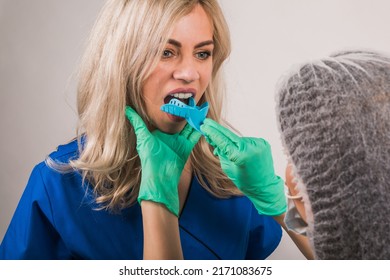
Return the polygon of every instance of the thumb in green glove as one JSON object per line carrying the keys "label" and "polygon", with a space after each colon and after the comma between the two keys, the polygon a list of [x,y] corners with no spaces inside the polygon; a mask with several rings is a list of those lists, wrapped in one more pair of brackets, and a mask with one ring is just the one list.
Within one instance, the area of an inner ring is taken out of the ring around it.
{"label": "thumb in green glove", "polygon": [[274,170],[271,149],[269,143],[263,139],[259,138],[240,137],[221,125],[210,119],[206,119],[200,129],[204,134],[208,143],[214,147],[214,154],[219,157],[222,169],[225,173],[233,182],[252,202],[260,214],[275,216],[286,212],[287,204],[284,192],[284,183],[282,179],[274,174]]}
{"label": "thumb in green glove", "polygon": [[178,216],[179,212],[179,207],[178,184],[185,164],[193,148],[200,138],[201,134],[193,129],[187,124],[183,130],[177,134],[170,135],[157,130],[150,132],[140,116],[130,107],[126,107],[126,115],[133,126],[137,139],[137,150],[140,158],[142,171],[140,188],[138,198],[139,204],[143,200],[150,200],[165,205],[169,211]]}

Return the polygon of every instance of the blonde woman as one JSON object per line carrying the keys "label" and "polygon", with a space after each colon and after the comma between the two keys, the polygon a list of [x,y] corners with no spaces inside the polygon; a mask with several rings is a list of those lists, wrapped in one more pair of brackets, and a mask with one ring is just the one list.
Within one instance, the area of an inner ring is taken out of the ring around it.
{"label": "blonde woman", "polygon": [[[230,53],[229,31],[217,0],[110,0],[105,5],[93,29],[81,68],[78,95],[79,128],[77,140],[61,146],[44,161],[35,167],[0,249],[0,257],[4,259],[247,259],[263,259],[269,256],[278,245],[281,238],[281,228],[271,216],[282,215],[285,210],[283,183],[274,173],[268,144],[264,142],[242,142],[243,155],[253,164],[249,168],[245,162],[237,165],[227,152],[223,148],[228,140],[219,138],[222,101],[221,66]],[[202,127],[205,137],[186,124],[185,119],[162,112],[159,108],[173,98],[178,98],[185,102],[192,96],[198,104],[209,103],[208,119]],[[244,150],[247,146],[258,158],[253,161]],[[255,175],[257,161],[262,162],[260,176]]]}

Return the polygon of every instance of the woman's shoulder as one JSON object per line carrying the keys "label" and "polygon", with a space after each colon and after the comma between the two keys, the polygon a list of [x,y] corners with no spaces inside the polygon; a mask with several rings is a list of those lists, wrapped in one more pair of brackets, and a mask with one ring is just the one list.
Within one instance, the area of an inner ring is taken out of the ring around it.
{"label": "woman's shoulder", "polygon": [[70,142],[57,146],[56,150],[50,153],[48,157],[47,158],[59,163],[65,164],[69,163],[70,160],[76,159],[79,155],[78,140],[73,138]]}
{"label": "woman's shoulder", "polygon": [[56,179],[58,182],[58,179],[62,180],[67,177],[75,175],[75,170],[69,165],[70,161],[78,158],[79,156],[78,142],[76,138],[67,143],[57,146],[56,150],[50,153],[46,158],[46,159],[38,163],[34,168],[32,172],[31,177],[37,177],[45,183],[48,179]]}
{"label": "woman's shoulder", "polygon": [[74,191],[75,188],[79,189],[82,184],[81,174],[69,165],[70,161],[78,158],[79,154],[78,141],[75,139],[67,143],[58,146],[55,151],[51,152],[46,158],[46,159],[37,164],[32,171],[30,176],[28,186],[38,192],[43,191],[53,197],[53,193],[69,192],[70,190]]}

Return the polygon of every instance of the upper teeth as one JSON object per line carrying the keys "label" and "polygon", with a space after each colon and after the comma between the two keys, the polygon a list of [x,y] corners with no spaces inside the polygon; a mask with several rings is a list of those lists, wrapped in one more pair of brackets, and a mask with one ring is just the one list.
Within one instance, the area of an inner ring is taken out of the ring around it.
{"label": "upper teeth", "polygon": [[192,97],[192,93],[175,93],[171,95],[174,96],[176,98],[183,99],[187,99],[191,97]]}

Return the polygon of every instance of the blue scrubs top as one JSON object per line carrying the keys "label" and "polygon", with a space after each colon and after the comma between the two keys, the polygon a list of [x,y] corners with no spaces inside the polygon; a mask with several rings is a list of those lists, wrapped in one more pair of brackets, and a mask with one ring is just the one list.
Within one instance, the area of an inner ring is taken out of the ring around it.
{"label": "blue scrubs top", "polygon": [[[19,203],[0,247],[0,259],[101,259],[105,260],[116,259],[143,259],[143,232],[141,211],[139,203],[124,210],[119,214],[113,214],[104,210],[95,210],[98,206],[94,201],[90,187],[82,186],[82,179],[79,173],[75,172],[64,174],[58,173],[41,162],[33,170],[28,183]],[[260,215],[246,197],[235,197],[227,199],[219,199],[208,193],[200,184],[195,176],[193,176],[187,199],[179,219],[180,234],[184,259],[264,259],[271,254],[280,242],[282,233],[280,226],[270,217]],[[67,144],[59,147],[57,151],[49,156],[53,159],[64,163],[78,156],[77,141]]]}

